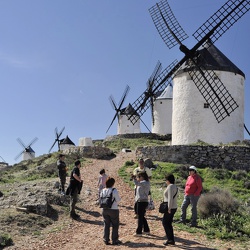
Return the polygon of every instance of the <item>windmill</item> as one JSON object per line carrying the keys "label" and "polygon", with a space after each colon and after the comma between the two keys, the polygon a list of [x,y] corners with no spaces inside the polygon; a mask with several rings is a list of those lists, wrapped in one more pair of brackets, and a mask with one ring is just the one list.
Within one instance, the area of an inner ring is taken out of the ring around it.
{"label": "windmill", "polygon": [[49,148],[49,153],[50,153],[52,149],[55,145],[57,142],[58,146],[58,151],[60,151],[60,141],[61,143],[60,137],[62,134],[65,128],[65,127],[62,128],[60,132],[58,132],[58,128],[56,126],[55,131],[55,140],[50,149]]}
{"label": "windmill", "polygon": [[132,107],[130,103],[126,108],[122,108],[122,106],[128,93],[130,89],[131,88],[127,85],[125,88],[124,92],[120,100],[119,105],[117,105],[112,95],[110,95],[109,100],[113,109],[115,110],[115,114],[106,132],[107,133],[115,120],[117,117],[118,123],[118,129],[117,133],[119,134],[136,133],[140,133],[140,121],[138,121],[132,124],[128,118],[129,115],[133,113],[133,116],[137,116]]}
{"label": "windmill", "polygon": [[36,137],[27,145],[26,146],[20,138],[17,138],[17,140],[19,143],[23,148],[23,149],[15,158],[16,161],[22,154],[23,156],[23,160],[26,160],[31,159],[35,157],[35,153],[33,149],[32,150],[31,145],[32,145],[39,139]]}
{"label": "windmill", "polygon": [[[144,92],[142,98],[143,99],[139,101],[141,102],[142,100],[141,107],[141,109],[147,110],[150,106],[151,110],[152,124],[154,124],[154,113],[153,115],[154,109],[154,102],[157,97],[161,94],[163,90],[166,86],[163,84],[160,89],[157,90],[157,92],[153,90],[156,78],[158,77],[162,69],[162,64],[158,61],[150,77],[147,82],[147,88]],[[132,107],[134,104],[133,102]],[[149,100],[148,102],[146,101]]]}
{"label": "windmill", "polygon": [[[182,42],[189,37],[188,36],[179,24],[172,12],[167,0],[163,0],[149,9],[150,14],[159,33],[168,48],[172,48],[178,44],[180,49],[185,55],[179,62],[175,61],[171,64],[155,79],[155,83],[152,89],[152,93],[155,93],[161,89],[163,84],[168,85],[172,80],[172,78],[178,69],[185,63],[192,65],[192,70],[189,71],[190,77],[209,106],[218,123],[230,115],[238,106],[234,99],[221,81],[212,70],[209,71],[199,65],[198,62],[202,56],[198,49],[205,44],[209,39],[213,44],[221,36],[248,11],[250,4],[248,0],[229,0],[202,25],[193,35],[198,42],[194,46],[192,49],[188,49]],[[147,104],[150,100],[143,93],[132,105],[136,113],[142,116],[149,106]],[[136,118],[132,114],[129,118],[132,123],[136,122]]]}

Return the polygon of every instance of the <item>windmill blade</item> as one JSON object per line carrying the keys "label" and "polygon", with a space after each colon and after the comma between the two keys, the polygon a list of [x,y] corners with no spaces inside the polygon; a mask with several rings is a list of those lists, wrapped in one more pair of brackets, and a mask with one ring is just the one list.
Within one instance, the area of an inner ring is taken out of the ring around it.
{"label": "windmill blade", "polygon": [[250,137],[250,133],[245,124],[244,123],[244,127]]}
{"label": "windmill blade", "polygon": [[118,109],[115,101],[112,95],[110,95],[109,100],[113,109],[117,111]]}
{"label": "windmill blade", "polygon": [[158,31],[158,32],[169,49],[170,49],[175,46],[179,43],[179,40],[181,42],[188,38],[188,36],[182,28],[175,17],[167,1],[165,0],[166,1],[161,1],[149,9],[149,12],[154,23]]}
{"label": "windmill blade", "polygon": [[[198,89],[208,103],[212,104],[211,107],[213,113],[218,122],[222,121],[226,117],[230,115],[238,106],[237,104],[224,85],[220,80],[218,87],[213,80],[214,72],[210,73],[204,69],[202,69],[197,65],[195,57],[198,58],[199,54],[196,50],[202,45],[214,34],[221,34],[219,35],[214,35],[219,38],[224,32],[218,30],[226,30],[233,25],[230,24],[226,25],[227,22],[235,23],[243,14],[238,13],[240,8],[243,12],[247,12],[249,9],[249,1],[246,2],[245,0],[241,0],[240,4],[237,0],[237,6],[234,8],[229,8],[229,11],[225,10],[224,6],[220,9],[224,10],[221,12],[222,16],[223,16],[217,24],[216,21],[214,27],[212,24],[214,16],[208,20],[210,21],[206,22],[207,28],[202,27],[203,31],[198,33],[204,35],[190,51],[184,44],[183,46],[181,38],[176,30],[175,25],[179,28],[179,24],[175,24],[176,18],[170,14],[163,14],[166,13],[172,12],[166,0],[165,0],[166,4],[159,5],[157,3],[155,9],[154,7],[153,16],[157,16],[157,18],[162,21],[155,22],[156,27],[158,30],[165,43],[166,43],[164,39],[175,39],[178,44],[180,45],[180,49],[185,55],[179,64],[182,65],[185,61],[189,59],[196,67],[195,72],[190,72],[191,76],[193,79]],[[165,24],[165,28],[163,31],[159,28],[164,24]],[[229,0],[227,3],[231,6],[233,1]],[[232,18],[235,14],[238,18]],[[203,92],[205,89],[209,89],[209,91]],[[211,25],[212,29],[208,30]],[[165,31],[167,35],[163,35]],[[210,22],[211,24],[207,25]]]}
{"label": "windmill blade", "polygon": [[116,118],[118,119],[118,124],[119,122],[119,112],[121,112],[121,108],[128,93],[130,89],[130,88],[127,84],[124,91],[124,92],[120,100],[118,108],[117,106],[114,99],[112,95],[110,95],[109,100],[111,104],[111,105],[115,110],[116,111],[115,115],[112,120],[106,132],[107,133],[112,125]]}
{"label": "windmill blade", "polygon": [[218,123],[219,123],[233,112],[238,106],[238,105],[233,98],[219,78],[218,78],[213,70],[203,70],[196,64],[196,69],[188,72],[191,78],[202,95],[203,97],[209,105]]}
{"label": "windmill blade", "polygon": [[131,88],[127,85],[126,85],[123,95],[119,103],[118,111],[119,110],[120,111],[122,105],[130,89]]}
{"label": "windmill blade", "polygon": [[26,151],[24,150],[22,151],[14,158],[15,160],[15,161]]}
{"label": "windmill blade", "polygon": [[158,61],[152,74],[149,79],[149,82],[153,82],[158,76],[160,73],[162,69],[162,65],[160,61]]}
{"label": "windmill blade", "polygon": [[209,37],[213,43],[216,41],[247,12],[249,11],[250,7],[250,1],[248,0],[229,0],[216,12],[199,28],[197,29],[193,35],[197,41],[202,40],[205,36],[205,40]]}
{"label": "windmill blade", "polygon": [[[65,128],[64,126],[58,134],[57,132],[57,137],[59,140],[59,138],[62,134],[65,129]],[[56,129],[57,131],[57,128]]]}
{"label": "windmill blade", "polygon": [[21,146],[25,149],[27,147],[24,143],[20,138],[17,138],[17,140]]}
{"label": "windmill blade", "polygon": [[55,144],[56,144],[57,140],[55,140],[48,152],[50,153]]}
{"label": "windmill blade", "polygon": [[118,113],[117,111],[111,122],[106,132],[107,133],[112,125],[116,118],[117,117],[118,119]]}
{"label": "windmill blade", "polygon": [[[171,81],[171,78],[174,73],[184,62],[183,59],[179,64],[177,60],[175,60],[158,75],[154,82],[153,93],[160,92],[164,90]],[[145,92],[137,98],[132,105],[134,112],[130,115],[128,117],[132,124],[135,124],[139,119],[146,111],[150,106],[150,95],[146,96]]]}
{"label": "windmill blade", "polygon": [[36,136],[28,145],[26,148],[32,147],[30,146],[33,145],[38,139]]}
{"label": "windmill blade", "polygon": [[154,98],[152,97],[151,96],[150,101],[151,112],[152,124],[154,125],[155,120],[154,117]]}

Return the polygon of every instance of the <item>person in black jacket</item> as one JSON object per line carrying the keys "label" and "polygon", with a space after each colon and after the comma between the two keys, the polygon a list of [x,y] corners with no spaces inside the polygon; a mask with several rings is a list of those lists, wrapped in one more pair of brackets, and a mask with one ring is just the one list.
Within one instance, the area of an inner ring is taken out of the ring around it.
{"label": "person in black jacket", "polygon": [[78,159],[75,163],[75,167],[73,169],[71,173],[70,179],[70,183],[68,188],[67,189],[66,194],[68,195],[69,193],[70,197],[70,216],[72,219],[76,219],[80,217],[80,216],[76,214],[75,210],[75,206],[78,198],[78,194],[80,194],[82,188],[83,180],[82,182],[80,171],[81,163]]}
{"label": "person in black jacket", "polygon": [[61,154],[60,153],[59,158],[57,162],[58,173],[60,181],[60,187],[59,191],[61,191],[61,194],[65,195],[65,187],[67,172],[66,163],[64,161],[65,155]]}

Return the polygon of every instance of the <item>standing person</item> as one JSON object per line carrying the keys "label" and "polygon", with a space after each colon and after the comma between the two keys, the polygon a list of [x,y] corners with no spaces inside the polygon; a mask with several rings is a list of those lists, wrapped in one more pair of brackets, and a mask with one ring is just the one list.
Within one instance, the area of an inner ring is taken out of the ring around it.
{"label": "standing person", "polygon": [[197,205],[202,189],[202,181],[201,177],[197,174],[197,168],[194,166],[190,166],[188,170],[189,170],[189,176],[186,181],[184,199],[181,208],[182,212],[181,215],[181,219],[178,223],[186,223],[186,212],[187,208],[191,203],[191,210],[192,214],[190,227],[196,227],[197,225]]}
{"label": "standing person", "polygon": [[58,159],[57,162],[58,173],[60,181],[60,187],[59,191],[61,191],[61,194],[64,195],[65,193],[65,187],[67,172],[66,164],[64,160],[65,156],[66,155],[60,154]]}
{"label": "standing person", "polygon": [[[152,174],[151,168],[150,170],[149,168],[144,166],[144,162],[143,158],[140,158],[138,162],[138,167],[136,167],[133,171],[132,179],[133,178],[135,178],[139,173],[146,172],[149,180],[150,178],[151,180]],[[138,215],[136,211],[137,210],[135,206],[134,208],[135,216],[133,217],[137,219],[138,217]],[[151,191],[149,189],[149,195],[151,195]],[[136,185],[135,187],[135,196],[136,194]]]}
{"label": "standing person", "polygon": [[109,176],[105,173],[105,169],[103,169],[99,172],[100,174],[98,178],[98,198],[100,197],[100,193],[102,189],[106,187],[106,181],[108,177]]}
{"label": "standing person", "polygon": [[119,236],[118,232],[119,226],[119,214],[118,203],[119,203],[121,199],[118,192],[114,187],[115,181],[115,179],[109,177],[106,182],[106,188],[102,189],[100,196],[106,196],[110,193],[112,192],[113,202],[111,208],[103,208],[102,213],[102,214],[104,221],[104,233],[103,238],[104,242],[106,245],[110,245],[110,228],[112,223],[112,233],[111,237],[113,246],[114,245],[120,245],[122,241],[119,241]]}
{"label": "standing person", "polygon": [[149,234],[150,230],[147,221],[145,217],[146,209],[148,205],[148,197],[150,189],[150,184],[148,176],[146,172],[140,172],[136,178],[134,178],[134,182],[136,186],[135,205],[136,213],[138,216],[137,223],[137,227],[135,236],[142,236],[142,229],[144,233],[145,234]]}
{"label": "standing person", "polygon": [[75,167],[73,169],[71,173],[70,179],[70,183],[66,193],[70,195],[70,216],[72,219],[76,219],[80,217],[75,211],[75,206],[78,198],[78,194],[80,194],[82,188],[83,180],[82,182],[80,171],[81,163],[78,159],[75,163]]}
{"label": "standing person", "polygon": [[143,158],[140,158],[138,162],[138,167],[133,170],[133,176],[137,176],[140,172],[146,172],[149,179],[151,179],[152,175],[152,173],[151,169],[148,169],[150,168],[144,166],[144,162]]}
{"label": "standing person", "polygon": [[162,244],[167,245],[175,245],[175,242],[173,228],[172,224],[174,215],[176,213],[177,209],[177,197],[178,189],[176,185],[175,184],[175,178],[173,174],[170,174],[165,176],[165,178],[167,186],[166,190],[164,192],[164,197],[163,201],[168,203],[168,211],[165,212],[163,216],[162,223],[163,226],[166,234],[167,239],[168,240]]}

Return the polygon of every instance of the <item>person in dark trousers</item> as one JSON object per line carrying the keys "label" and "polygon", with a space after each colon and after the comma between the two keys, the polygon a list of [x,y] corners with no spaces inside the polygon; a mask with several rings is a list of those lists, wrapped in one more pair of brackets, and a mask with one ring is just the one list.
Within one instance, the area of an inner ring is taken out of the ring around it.
{"label": "person in dark trousers", "polygon": [[105,196],[110,193],[112,192],[113,202],[111,208],[103,208],[102,213],[102,214],[104,221],[104,233],[103,238],[104,242],[106,245],[110,245],[110,228],[112,224],[112,233],[111,237],[112,241],[112,245],[119,245],[122,243],[119,239],[118,228],[119,230],[119,212],[118,203],[119,203],[121,199],[118,192],[116,188],[114,188],[115,180],[114,178],[111,178],[109,176],[106,182],[106,186],[103,190],[102,188],[100,195]]}
{"label": "person in dark trousers", "polygon": [[60,181],[60,187],[59,191],[61,191],[61,194],[64,195],[65,193],[65,188],[67,172],[66,164],[64,160],[65,156],[66,155],[61,154],[60,153],[59,158],[57,161],[58,174]]}
{"label": "person in dark trousers", "polygon": [[168,203],[168,210],[164,213],[162,221],[162,224],[166,234],[167,239],[168,240],[162,244],[167,245],[175,245],[175,242],[173,228],[172,224],[174,215],[176,213],[177,209],[177,197],[178,189],[176,185],[175,184],[175,178],[173,174],[170,174],[165,176],[165,178],[167,186],[166,190],[164,192],[164,197],[163,201]]}
{"label": "person in dark trousers", "polygon": [[178,223],[186,223],[186,211],[189,205],[191,204],[191,210],[192,214],[190,227],[197,227],[197,205],[202,189],[202,181],[201,177],[197,174],[197,168],[194,166],[190,166],[188,170],[189,170],[189,175],[186,182],[184,199],[181,208],[182,212],[181,215],[181,219]]}
{"label": "person in dark trousers", "polygon": [[82,187],[83,182],[81,178],[80,171],[81,163],[78,159],[75,163],[75,167],[73,169],[71,173],[70,179],[70,183],[66,193],[70,195],[70,216],[72,219],[76,219],[80,217],[75,211],[75,206],[78,198],[78,194],[80,194]]}
{"label": "person in dark trousers", "polygon": [[136,186],[135,204],[136,214],[138,215],[136,232],[133,236],[142,236],[142,233],[147,234],[151,233],[148,225],[147,220],[145,217],[146,209],[148,205],[148,197],[150,189],[150,184],[147,173],[145,172],[140,172],[136,178],[134,178],[134,182]]}

